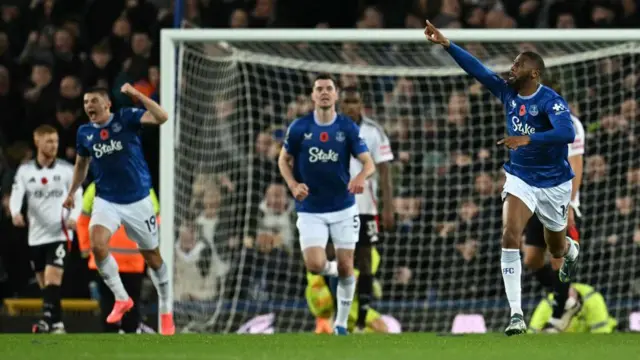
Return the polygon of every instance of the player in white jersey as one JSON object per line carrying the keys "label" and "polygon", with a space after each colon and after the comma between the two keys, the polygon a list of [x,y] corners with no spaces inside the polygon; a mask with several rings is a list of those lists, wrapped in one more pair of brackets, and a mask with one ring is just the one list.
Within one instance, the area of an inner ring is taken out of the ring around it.
{"label": "player in white jersey", "polygon": [[544,237],[551,257],[564,260],[558,276],[562,282],[569,282],[577,270],[579,251],[578,243],[566,236],[568,211],[570,206],[573,172],[567,158],[568,145],[575,140],[575,131],[567,102],[552,89],[540,83],[546,67],[540,54],[529,51],[522,52],[515,58],[507,79],[503,79],[462,48],[449,40],[428,20],[424,33],[429,41],[442,45],[460,67],[475,78],[503,103],[507,136],[496,144],[506,146],[509,152],[509,159],[504,165],[506,180],[502,193],[503,205],[503,220],[501,265],[504,284],[512,315],[504,333],[509,336],[523,334],[527,329],[522,309],[522,292],[521,285],[522,265],[520,253],[522,234],[532,215],[536,214],[544,226]]}
{"label": "player in white jersey", "polygon": [[[544,239],[544,227],[538,217],[534,214],[525,228],[525,236],[524,263],[527,268],[531,270],[536,278],[546,290],[554,294],[553,313],[543,331],[550,332],[562,332],[569,324],[562,321],[566,303],[572,283],[559,281],[559,273],[563,260],[551,258],[550,263],[546,263],[545,258],[547,246]],[[571,114],[576,136],[574,142],[568,145],[568,160],[575,175],[572,181],[572,186],[570,207],[568,211],[568,218],[567,235],[575,241],[579,241],[579,220],[581,216],[579,209],[579,190],[581,185],[583,170],[583,158],[585,143],[585,131],[583,125],[575,115]],[[558,91],[559,85],[551,82],[548,86]]]}
{"label": "player in white jersey", "polygon": [[[18,227],[24,227],[28,222],[28,240],[31,256],[31,265],[42,292],[43,302],[43,319],[33,325],[32,331],[40,333],[64,333],[64,326],[61,316],[61,294],[60,290],[63,274],[66,255],[71,241],[80,209],[76,209],[70,212],[62,209],[63,201],[72,184],[73,169],[72,165],[56,157],[58,151],[59,137],[56,129],[48,125],[41,125],[34,132],[34,140],[37,150],[36,159],[19,167],[15,177],[10,199],[10,208],[13,224]],[[27,201],[27,222],[21,212],[25,196]],[[72,195],[79,202],[82,198],[82,191],[79,187]]]}
{"label": "player in white jersey", "polygon": [[[367,178],[375,173],[375,165],[364,141],[360,138],[358,126],[349,118],[336,112],[335,107],[338,95],[334,80],[328,75],[319,75],[313,83],[312,98],[315,104],[315,111],[294,121],[288,129],[284,145],[278,160],[278,165],[282,176],[296,199],[297,224],[306,267],[312,273],[333,276],[338,275],[338,285],[336,295],[338,301],[334,332],[338,335],[347,335],[347,322],[356,287],[353,269],[353,256],[358,237],[360,225],[354,194],[362,193]],[[351,156],[357,157],[363,164],[363,170],[356,176],[351,178],[349,171]],[[336,252],[337,263],[327,261],[325,249],[330,235]]]}
{"label": "player in white jersey", "polygon": [[[97,267],[106,284],[114,294],[115,303],[112,311],[106,319],[107,323],[118,323],[123,315],[133,307],[133,301],[125,289],[120,278],[116,261],[108,251],[108,242],[112,235],[123,224],[129,238],[135,241],[150,270],[151,278],[158,292],[158,306],[160,314],[160,334],[171,335],[175,332],[173,317],[172,304],[169,300],[169,272],[159,253],[158,226],[154,208],[150,195],[151,177],[143,154],[139,133],[144,125],[160,125],[167,121],[168,115],[157,103],[139,92],[129,84],[124,84],[120,92],[135,98],[147,109],[125,108],[113,114],[110,110],[111,105],[107,89],[92,89],[84,94],[84,109],[90,120],[89,124],[82,125],[78,130],[76,145],[77,154],[72,189],[72,193],[85,180],[90,165],[96,188],[96,194],[89,227],[91,244]],[[74,197],[68,196],[64,205],[69,208],[74,208]]]}
{"label": "player in white jersey", "polygon": [[[382,204],[382,226],[389,231],[394,225],[394,216],[392,184],[389,163],[394,159],[389,140],[383,129],[379,124],[363,115],[363,106],[361,92],[356,87],[348,87],[341,90],[340,110],[356,122],[360,128],[360,135],[364,140],[376,165],[378,176],[381,182]],[[379,241],[378,226],[378,178],[372,177],[366,181],[363,193],[356,196],[361,226],[355,256],[355,263],[360,273],[357,282],[358,316],[356,322],[356,329],[363,332],[366,327],[366,319],[373,293],[373,277],[371,265],[372,248]],[[358,175],[362,169],[362,164],[357,158],[351,158],[350,171],[352,178]]]}

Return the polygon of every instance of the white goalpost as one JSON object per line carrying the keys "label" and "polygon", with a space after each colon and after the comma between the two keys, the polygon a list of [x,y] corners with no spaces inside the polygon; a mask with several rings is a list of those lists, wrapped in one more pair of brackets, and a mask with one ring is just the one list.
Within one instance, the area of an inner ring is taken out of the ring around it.
{"label": "white goalpost", "polygon": [[[334,75],[340,86],[358,86],[363,93],[366,113],[386,128],[396,159],[393,164],[396,228],[381,235],[379,268],[376,274],[377,300],[372,304],[393,327],[407,331],[449,331],[458,314],[482,314],[490,331],[503,327],[508,310],[499,269],[501,219],[499,193],[504,176],[501,167],[507,152],[494,145],[506,126],[501,105],[454,63],[442,49],[427,42],[421,29],[381,30],[294,29],[275,30],[164,29],[161,33],[161,78],[160,103],[172,117],[161,127],[160,166],[160,252],[173,273],[170,283],[178,332],[275,332],[312,331],[316,323],[305,302],[310,292],[297,243],[290,196],[280,182],[274,160],[288,123],[311,108],[309,96],[312,76],[320,72]],[[581,192],[581,240],[584,252],[579,279],[604,294],[612,315],[625,327],[640,298],[640,222],[635,209],[640,201],[640,112],[638,106],[640,79],[640,30],[550,29],[507,29],[491,30],[443,29],[443,34],[466,48],[498,73],[506,72],[519,51],[534,50],[543,56],[549,73],[587,130],[584,174]],[[535,279],[525,271],[522,291],[528,317],[544,294]]]}

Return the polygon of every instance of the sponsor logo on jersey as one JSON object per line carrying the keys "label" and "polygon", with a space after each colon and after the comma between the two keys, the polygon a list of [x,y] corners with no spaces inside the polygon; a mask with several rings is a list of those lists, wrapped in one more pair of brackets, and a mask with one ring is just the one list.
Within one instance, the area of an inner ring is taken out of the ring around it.
{"label": "sponsor logo on jersey", "polygon": [[44,190],[36,190],[30,193],[31,196],[37,199],[38,199],[61,198],[64,194],[63,190],[59,189],[53,189],[48,191]]}
{"label": "sponsor logo on jersey", "polygon": [[532,127],[525,123],[523,124],[519,118],[513,115],[512,120],[512,127],[513,131],[514,131],[521,134],[522,135],[530,135],[534,133],[535,133],[535,128]]}
{"label": "sponsor logo on jersey", "polygon": [[109,155],[115,152],[123,150],[123,147],[121,141],[116,141],[112,138],[109,143],[102,143],[94,144],[93,147],[94,155],[96,158],[100,158],[105,155]]}
{"label": "sponsor logo on jersey", "polygon": [[336,134],[336,140],[339,142],[344,142],[346,137],[344,133],[345,132],[339,131]]}
{"label": "sponsor logo on jersey", "polygon": [[114,133],[117,133],[121,131],[122,129],[122,125],[120,123],[116,122],[112,125],[112,129]]}
{"label": "sponsor logo on jersey", "polygon": [[339,158],[338,153],[330,149],[329,152],[325,152],[325,151],[319,148],[315,147],[311,147],[309,150],[309,162],[312,163],[320,162],[324,163],[329,162],[338,162]]}
{"label": "sponsor logo on jersey", "polygon": [[553,112],[554,110],[556,114],[559,114],[565,111],[567,111],[567,109],[563,104],[559,103],[555,103],[553,107],[552,106]]}
{"label": "sponsor logo on jersey", "polygon": [[534,104],[529,107],[529,114],[532,116],[537,116],[539,113],[538,107]]}

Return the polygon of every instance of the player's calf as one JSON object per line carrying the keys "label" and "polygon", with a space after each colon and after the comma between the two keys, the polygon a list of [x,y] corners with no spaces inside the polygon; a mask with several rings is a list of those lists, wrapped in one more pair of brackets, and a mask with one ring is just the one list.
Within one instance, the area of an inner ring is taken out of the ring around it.
{"label": "player's calf", "polygon": [[44,319],[49,325],[51,329],[64,329],[62,322],[61,295],[61,286],[63,275],[63,268],[58,266],[48,265],[45,268],[43,276],[44,280],[44,287],[42,288],[43,300],[43,315]]}
{"label": "player's calf", "polygon": [[340,245],[336,244],[336,254],[338,265],[338,284],[336,296],[338,302],[335,323],[336,329],[340,328],[341,329],[347,327],[348,318],[355,292],[356,282],[353,271],[354,250],[355,244],[356,243],[345,245],[345,248],[341,248]]}
{"label": "player's calf", "polygon": [[366,318],[373,295],[373,278],[371,266],[371,246],[363,245],[358,245],[356,249],[356,257],[358,268],[360,272],[357,283],[358,309],[358,315],[356,323],[356,327],[360,329],[364,329],[366,325]]}

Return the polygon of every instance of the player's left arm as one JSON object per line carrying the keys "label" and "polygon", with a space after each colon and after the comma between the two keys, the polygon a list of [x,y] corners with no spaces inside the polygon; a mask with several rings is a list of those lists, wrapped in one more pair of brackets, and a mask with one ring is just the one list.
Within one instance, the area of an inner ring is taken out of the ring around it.
{"label": "player's left arm", "polygon": [[568,105],[564,99],[560,97],[556,97],[549,100],[545,103],[543,108],[549,119],[553,127],[551,130],[543,132],[537,132],[529,135],[530,143],[535,144],[569,144],[573,142],[575,138],[575,132]]}
{"label": "player's left arm", "polygon": [[144,112],[140,119],[140,124],[155,125],[161,125],[168,120],[168,113],[156,102],[140,92],[128,83],[125,83],[121,88],[121,92],[137,99],[143,104],[147,111]]}
{"label": "player's left arm", "polygon": [[583,166],[584,164],[583,159],[585,143],[585,133],[584,128],[579,120],[574,120],[574,126],[576,134],[574,142],[569,145],[569,149],[568,160],[574,172],[575,176],[572,180],[571,204],[569,216],[570,222],[574,222],[573,217],[574,213],[580,216],[580,213],[576,203],[576,198],[581,185],[583,174]]}

